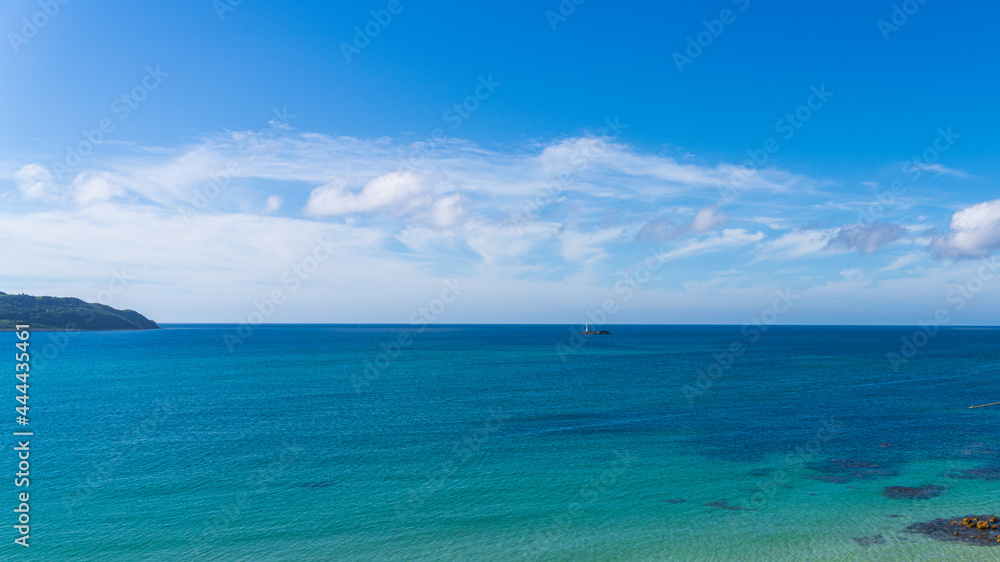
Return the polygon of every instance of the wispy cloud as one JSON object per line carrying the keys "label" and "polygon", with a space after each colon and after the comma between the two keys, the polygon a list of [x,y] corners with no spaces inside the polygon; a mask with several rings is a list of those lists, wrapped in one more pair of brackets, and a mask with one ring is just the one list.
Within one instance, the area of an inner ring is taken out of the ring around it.
{"label": "wispy cloud", "polygon": [[[718,189],[730,186],[734,167],[726,163],[712,166],[682,163],[665,156],[644,154],[627,145],[593,137],[567,139],[505,151],[488,150],[454,138],[430,145],[426,142],[384,138],[362,139],[280,130],[268,141],[261,141],[247,131],[213,135],[176,149],[119,145],[115,154],[87,161],[90,167],[82,172],[114,188],[163,206],[190,205],[196,192],[212,182],[223,192],[252,189],[257,181],[284,182],[290,192],[306,190],[313,195],[305,210],[314,216],[334,216],[375,211],[410,198],[459,192],[488,206],[522,199],[539,193],[556,178],[569,176],[568,190],[580,196],[599,200],[634,201],[664,200],[700,194],[709,203],[718,197]],[[807,178],[776,169],[757,170],[739,188],[745,191],[786,192],[816,183]],[[60,187],[43,163],[31,163],[17,173],[22,195],[37,198],[54,194]],[[65,188],[76,178],[68,178]]]}
{"label": "wispy cloud", "polygon": [[760,261],[768,259],[789,260],[797,259],[818,254],[828,247],[829,242],[835,229],[802,229],[786,233],[777,238],[766,243],[758,254],[756,261]]}
{"label": "wispy cloud", "polygon": [[906,229],[896,224],[875,222],[868,224],[851,225],[840,228],[830,239],[827,245],[827,249],[842,251],[856,249],[863,254],[871,254],[888,244],[898,239],[906,233]]}
{"label": "wispy cloud", "polygon": [[[894,223],[837,224],[838,212],[822,188],[830,183],[774,168],[757,170],[733,186],[738,167],[727,163],[697,164],[694,157],[680,161],[606,138],[580,137],[531,142],[519,147],[485,148],[457,138],[434,143],[411,139],[338,137],[278,128],[266,143],[248,131],[210,135],[176,148],[110,144],[104,156],[95,155],[70,178],[56,178],[42,161],[11,165],[0,215],[5,232],[13,232],[30,222],[32,238],[12,234],[0,248],[1,258],[24,265],[5,279],[17,288],[44,279],[63,294],[103,269],[126,262],[144,274],[155,302],[171,302],[170,294],[198,295],[196,313],[244,308],[322,234],[336,237],[340,252],[319,287],[342,294],[399,292],[400,280],[407,280],[399,300],[433,285],[441,275],[466,276],[497,299],[527,295],[549,303],[570,302],[613,288],[617,274],[649,257],[651,240],[658,258],[678,265],[662,271],[656,282],[715,297],[719,303],[757,292],[767,278],[805,271],[801,260],[809,260],[809,276],[796,276],[796,281],[834,287],[846,294],[878,276],[849,261],[892,245],[931,243],[930,233],[907,237],[907,228]],[[948,233],[933,240],[938,257],[977,257],[1000,248],[1000,202],[986,202],[955,213]],[[345,310],[386,309],[387,304],[364,298],[352,303],[336,300]],[[922,230],[944,225],[930,211],[910,221]],[[919,258],[905,256],[877,272],[899,271]],[[720,190],[735,189],[740,196],[720,204]],[[787,261],[777,273],[762,261]],[[864,199],[865,194],[851,193],[841,200]],[[481,306],[505,312],[504,304]],[[655,294],[652,283],[642,294]]]}
{"label": "wispy cloud", "polygon": [[911,252],[900,257],[890,264],[878,270],[878,272],[882,273],[900,270],[924,259],[928,259],[928,255],[926,251],[920,251],[916,252]]}
{"label": "wispy cloud", "polygon": [[765,235],[761,232],[751,233],[744,229],[727,229],[719,233],[695,239],[680,247],[660,255],[660,259],[669,260],[698,255],[728,249],[738,248],[762,240]]}
{"label": "wispy cloud", "polygon": [[690,233],[703,233],[715,230],[726,224],[727,218],[719,209],[716,204],[697,210],[690,222],[676,226],[671,219],[666,217],[653,220],[643,225],[636,236],[637,240],[652,241],[662,241],[671,240],[679,236]]}
{"label": "wispy cloud", "polygon": [[947,167],[939,163],[931,164],[917,161],[919,162],[910,162],[905,164],[912,170],[915,169],[924,172],[933,172],[942,175],[948,175],[961,178],[969,178],[973,176],[963,171]]}

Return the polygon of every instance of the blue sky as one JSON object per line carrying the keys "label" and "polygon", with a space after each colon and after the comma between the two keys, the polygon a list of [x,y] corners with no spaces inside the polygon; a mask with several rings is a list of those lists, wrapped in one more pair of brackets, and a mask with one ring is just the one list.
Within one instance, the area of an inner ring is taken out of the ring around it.
{"label": "blue sky", "polygon": [[[495,3],[351,2],[180,1],[125,9],[115,2],[10,1],[0,8],[0,126],[0,290],[76,297],[139,310],[160,321],[239,321],[256,310],[273,322],[404,322],[434,302],[439,322],[582,322],[607,307],[607,323],[745,323],[771,309],[779,290],[796,294],[781,323],[916,324],[944,307],[955,324],[995,324],[990,311],[1000,299],[990,266],[1000,243],[998,140],[996,5],[984,2],[871,2],[803,3],[749,0],[686,3],[526,2]],[[437,303],[448,282],[464,287],[445,307]]]}

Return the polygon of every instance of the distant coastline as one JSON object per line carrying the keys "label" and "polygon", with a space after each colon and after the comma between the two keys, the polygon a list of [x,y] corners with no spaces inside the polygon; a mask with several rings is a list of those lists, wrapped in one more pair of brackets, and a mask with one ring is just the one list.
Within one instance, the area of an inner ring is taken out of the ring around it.
{"label": "distant coastline", "polygon": [[160,329],[157,324],[134,310],[119,310],[106,305],[85,302],[81,299],[43,296],[33,296],[25,294],[11,295],[0,292],[0,331],[14,331],[19,323],[30,325],[33,331],[104,331]]}

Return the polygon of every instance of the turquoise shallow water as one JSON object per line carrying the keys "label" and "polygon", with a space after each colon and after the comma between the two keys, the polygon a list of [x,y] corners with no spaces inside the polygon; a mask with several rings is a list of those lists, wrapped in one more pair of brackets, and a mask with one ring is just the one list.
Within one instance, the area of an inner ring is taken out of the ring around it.
{"label": "turquoise shallow water", "polygon": [[[912,522],[1000,510],[1000,409],[968,409],[969,404],[1000,400],[1000,329],[944,328],[896,371],[885,355],[898,352],[913,328],[773,327],[758,338],[727,326],[616,326],[613,335],[574,340],[566,326],[434,326],[422,332],[407,326],[277,326],[258,328],[230,353],[223,338],[236,327],[175,325],[161,331],[60,334],[33,333],[31,393],[31,549],[5,545],[4,559],[36,560],[997,560],[1000,547],[969,546],[902,532]],[[885,486],[942,486],[940,495],[927,499],[891,499],[882,494]],[[15,458],[9,447],[2,459],[8,524],[13,524]],[[14,378],[10,377],[8,431],[14,431]],[[723,354],[735,342],[744,346],[732,362]],[[13,352],[13,334],[1,336]]]}

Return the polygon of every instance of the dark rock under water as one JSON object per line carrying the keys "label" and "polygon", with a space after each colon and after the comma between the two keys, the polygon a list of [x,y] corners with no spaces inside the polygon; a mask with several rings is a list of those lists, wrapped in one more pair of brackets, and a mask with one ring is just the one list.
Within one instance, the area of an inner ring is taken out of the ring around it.
{"label": "dark rock under water", "polygon": [[843,459],[839,458],[833,458],[825,461],[811,463],[806,465],[809,469],[822,473],[809,478],[816,480],[834,483],[843,484],[858,480],[868,480],[886,477],[898,476],[899,470],[885,463],[861,460],[850,458]]}
{"label": "dark rock under water", "polygon": [[709,507],[713,507],[730,511],[755,511],[755,508],[746,508],[738,506],[731,505],[723,501],[714,501],[704,504]]}
{"label": "dark rock under water", "polygon": [[946,488],[938,485],[926,485],[918,487],[898,486],[888,486],[884,488],[883,495],[892,499],[928,499],[943,494]]}
{"label": "dark rock under water", "polygon": [[1000,531],[998,531],[997,517],[990,515],[972,515],[964,517],[937,519],[931,521],[911,524],[906,528],[907,532],[924,535],[942,541],[956,541],[968,544],[984,546],[1000,546]]}
{"label": "dark rock under water", "polygon": [[993,480],[1000,480],[1000,466],[988,466],[984,467],[958,470],[945,473],[946,477],[954,479],[970,479]]}
{"label": "dark rock under water", "polygon": [[885,538],[882,535],[878,534],[870,537],[853,537],[853,540],[861,546],[867,547],[877,545],[885,544],[886,542]]}

